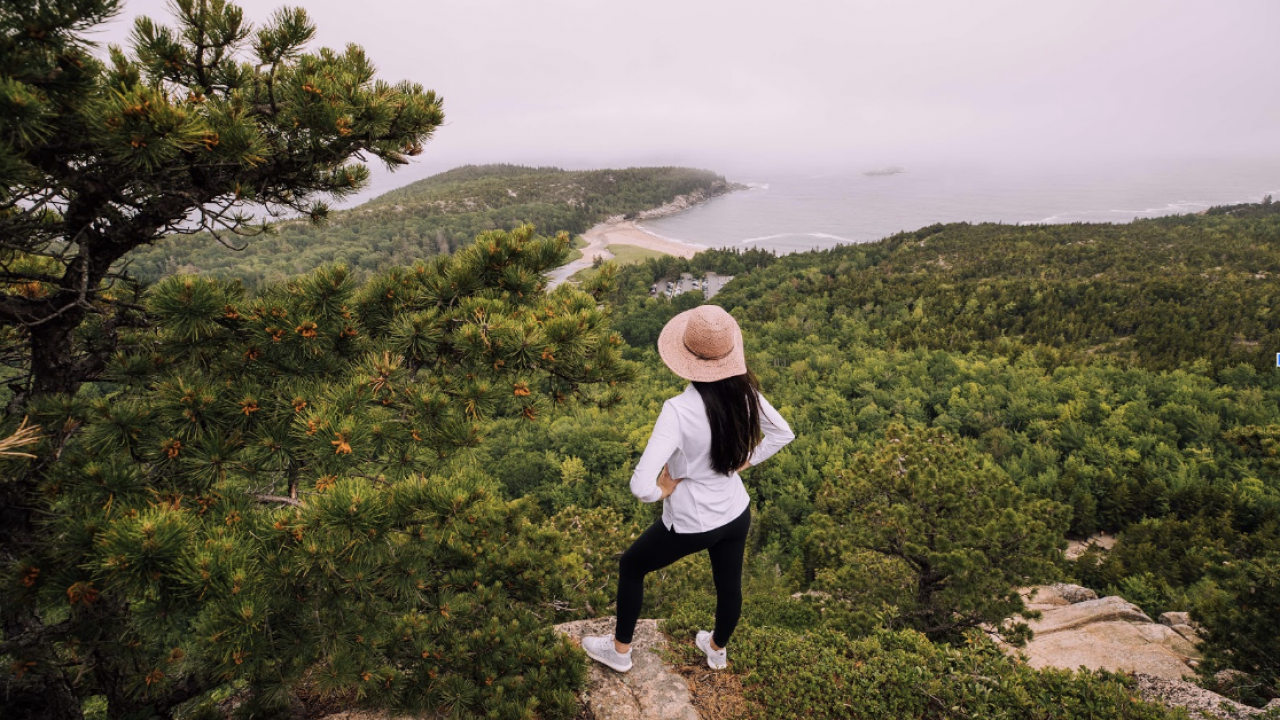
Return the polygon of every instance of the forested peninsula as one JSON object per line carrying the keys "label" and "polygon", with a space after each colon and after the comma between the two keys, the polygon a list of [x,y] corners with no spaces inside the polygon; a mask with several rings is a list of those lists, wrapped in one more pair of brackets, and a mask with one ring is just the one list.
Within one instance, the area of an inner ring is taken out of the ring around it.
{"label": "forested peninsula", "polygon": [[563,231],[575,236],[609,217],[630,215],[666,204],[684,195],[706,200],[734,189],[721,176],[707,171],[674,167],[657,167],[577,171],[513,165],[480,165],[455,168],[386,193],[352,209],[333,212],[320,226],[303,219],[278,222],[273,234],[246,242],[230,233],[224,246],[205,235],[170,237],[128,257],[132,273],[149,282],[180,272],[242,281],[251,290],[286,279],[327,263],[343,263],[357,280],[367,279],[371,274],[395,266],[406,266],[438,254],[448,254],[471,242],[481,232],[530,224],[549,236]]}

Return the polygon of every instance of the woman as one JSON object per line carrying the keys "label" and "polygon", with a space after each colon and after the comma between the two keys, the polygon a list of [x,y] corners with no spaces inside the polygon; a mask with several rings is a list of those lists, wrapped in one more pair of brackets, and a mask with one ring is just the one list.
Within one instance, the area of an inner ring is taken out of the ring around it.
{"label": "woman", "polygon": [[695,642],[713,670],[727,667],[726,646],[740,616],[743,557],[750,521],[749,498],[738,472],[766,460],[795,437],[786,422],[759,392],[757,382],[746,366],[741,332],[734,318],[719,306],[704,305],[677,315],[664,328],[657,343],[660,357],[675,374],[693,382],[683,393],[666,401],[629,485],[642,502],[664,501],[662,517],[640,536],[621,557],[617,599],[617,618],[614,636],[587,636],[581,643],[588,656],[622,673],[632,668],[630,641],[641,609],[644,576],[703,549],[710,557],[717,596],[715,632],[698,631]]}

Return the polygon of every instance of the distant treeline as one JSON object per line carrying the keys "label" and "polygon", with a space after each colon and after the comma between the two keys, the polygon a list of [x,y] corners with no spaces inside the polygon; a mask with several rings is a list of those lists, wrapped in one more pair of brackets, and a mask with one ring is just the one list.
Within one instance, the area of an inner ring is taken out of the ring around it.
{"label": "distant treeline", "polygon": [[242,280],[250,290],[333,263],[346,264],[358,280],[392,266],[406,266],[431,255],[452,252],[482,232],[532,223],[541,234],[580,233],[609,216],[633,213],[662,205],[678,196],[700,191],[712,195],[728,189],[723,177],[709,171],[672,167],[582,171],[502,165],[460,167],[394,190],[351,210],[336,212],[322,227],[296,220],[280,224],[276,235],[250,239],[243,250],[233,252],[207,236],[176,237],[130,256],[131,271],[147,282],[181,272]]}
{"label": "distant treeline", "polygon": [[[725,292],[733,301],[764,300],[750,306],[752,318],[765,323],[802,315],[805,328],[857,321],[865,326],[866,340],[888,348],[932,348],[960,351],[980,350],[1015,357],[1033,346],[1051,364],[1075,364],[1100,358],[1159,371],[1200,363],[1216,369],[1243,363],[1260,370],[1271,367],[1280,346],[1280,321],[1274,304],[1280,299],[1280,213],[1239,216],[1223,213],[1203,216],[1178,216],[1130,223],[1021,226],[964,223],[936,225],[874,243],[780,258],[773,271],[738,279]],[[809,332],[796,328],[797,340]]]}
{"label": "distant treeline", "polygon": [[1271,195],[1267,195],[1260,203],[1253,203],[1223,206],[1214,206],[1205,211],[1206,216],[1223,215],[1235,217],[1257,217],[1269,215],[1280,215],[1280,203],[1276,203]]}
{"label": "distant treeline", "polygon": [[[1014,357],[1034,347],[1040,360],[1054,365],[1086,363],[1099,358],[1160,371],[1197,363],[1216,369],[1245,362],[1258,370],[1271,367],[1280,346],[1280,319],[1274,309],[1280,277],[1280,213],[1268,211],[1280,204],[1265,203],[1217,209],[1203,216],[1178,216],[1130,223],[1027,226],[962,223],[935,225],[875,242],[778,257],[766,251],[710,250],[689,260],[666,258],[620,269],[618,301],[629,306],[618,326],[630,344],[650,344],[673,307],[641,302],[651,282],[683,272],[712,270],[740,276],[725,291],[723,303],[751,302],[751,318],[765,323],[800,314],[805,322],[793,334],[797,340],[815,328],[860,322],[865,340],[890,349],[933,348],[964,352],[978,350]],[[771,272],[741,274],[773,265]]]}

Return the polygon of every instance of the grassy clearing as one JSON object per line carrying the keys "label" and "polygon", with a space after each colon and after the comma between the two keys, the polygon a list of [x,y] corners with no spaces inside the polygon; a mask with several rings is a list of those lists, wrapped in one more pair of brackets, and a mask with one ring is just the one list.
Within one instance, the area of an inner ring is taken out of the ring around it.
{"label": "grassy clearing", "polygon": [[[624,244],[611,244],[606,247],[615,257],[611,262],[622,266],[642,263],[647,259],[664,257],[666,253],[637,246]],[[570,279],[574,281],[581,281],[588,280],[596,273],[596,269],[588,267],[574,274]]]}

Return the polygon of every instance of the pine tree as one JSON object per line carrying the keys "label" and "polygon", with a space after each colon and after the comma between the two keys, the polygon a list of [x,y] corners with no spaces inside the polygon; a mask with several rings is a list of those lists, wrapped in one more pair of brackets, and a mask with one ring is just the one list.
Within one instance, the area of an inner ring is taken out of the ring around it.
{"label": "pine tree", "polygon": [[[162,295],[145,305],[124,271],[129,251],[174,233],[200,233],[229,244],[269,229],[254,218],[296,212],[320,221],[328,210],[321,197],[349,195],[365,183],[369,172],[358,160],[371,154],[393,168],[417,153],[443,119],[439,98],[414,83],[389,84],[375,78],[372,65],[361,49],[303,51],[316,30],[302,10],[281,10],[263,28],[252,28],[239,8],[221,0],[175,0],[176,28],[139,18],[129,51],[113,46],[105,63],[93,55],[83,33],[119,12],[119,0],[0,0],[0,332],[13,410],[36,398],[77,391],[84,382],[101,378],[120,341],[139,342],[133,329],[154,322],[146,312],[164,312]],[[6,709],[32,717],[67,717],[79,714],[81,688],[57,667],[86,667],[97,660],[66,648],[82,639],[38,602],[7,597],[0,604],[1,656],[16,657],[4,682]],[[36,463],[12,470],[0,487],[0,558],[6,573],[49,550],[41,489],[59,486],[53,460],[80,431],[70,423],[49,434]],[[222,478],[222,459],[245,429],[226,426],[200,448],[218,468],[205,476],[208,482]],[[128,605],[84,584],[62,599],[80,607],[85,599],[105,598],[87,618],[125,611]],[[129,488],[147,487],[139,455],[103,463]],[[125,674],[80,685],[103,688],[110,704],[126,707],[140,686],[124,685]],[[39,575],[33,569],[7,588],[22,594],[36,588]],[[210,322],[189,313],[189,340]],[[189,682],[171,688],[170,700],[199,688]],[[92,523],[76,533],[88,543],[95,533]],[[206,301],[211,292],[196,282],[190,289]],[[116,672],[115,660],[106,659],[98,673]]]}
{"label": "pine tree", "polygon": [[79,699],[103,695],[111,717],[170,715],[235,689],[246,713],[279,708],[301,693],[320,698],[485,717],[561,717],[577,709],[572,691],[582,679],[582,662],[548,626],[586,601],[583,562],[531,501],[504,502],[495,482],[467,461],[487,417],[510,417],[526,423],[574,397],[604,406],[618,400],[617,382],[630,376],[597,298],[564,285],[547,295],[544,273],[563,262],[570,239],[535,237],[529,228],[488,233],[457,254],[379,276],[356,288],[341,267],[328,267],[246,299],[239,286],[185,275],[164,280],[146,295],[144,307],[156,327],[131,332],[103,374],[112,391],[95,399],[56,396],[34,402],[33,420],[46,430],[37,457],[56,457],[34,502],[44,520],[6,572],[0,604],[43,622],[0,642],[0,654],[10,659],[4,687],[30,717],[76,717],[79,713],[37,704],[42,692],[59,685]]}
{"label": "pine tree", "polygon": [[817,589],[831,593],[833,614],[856,624],[870,623],[878,614],[892,626],[915,628],[934,639],[959,640],[964,630],[985,625],[1000,628],[1010,640],[1018,641],[1026,626],[1005,621],[1025,608],[1017,588],[1051,579],[1066,520],[1065,506],[1025,496],[1006,474],[975,451],[938,429],[912,430],[893,424],[872,453],[856,453],[848,467],[825,485],[817,497],[813,527],[805,541],[806,564]]}
{"label": "pine tree", "polygon": [[1199,670],[1206,680],[1213,682],[1215,674],[1225,669],[1241,671],[1247,675],[1235,682],[1235,687],[1224,688],[1244,701],[1260,705],[1280,695],[1280,553],[1273,550],[1245,558],[1224,561],[1210,572],[1217,585],[1194,609],[1193,617],[1206,627],[1205,662]]}
{"label": "pine tree", "polygon": [[245,21],[241,9],[222,0],[175,0],[176,28],[138,18],[130,52],[113,46],[105,63],[92,56],[82,33],[117,12],[118,0],[0,1],[0,284],[0,327],[19,333],[29,348],[19,362],[30,378],[13,386],[32,395],[72,391],[100,374],[120,329],[140,322],[120,264],[130,251],[174,233],[205,232],[229,245],[265,229],[250,213],[300,213],[320,221],[328,211],[322,197],[348,195],[366,184],[369,170],[357,160],[370,154],[394,169],[416,153],[444,119],[439,98],[414,83],[391,84],[375,78],[373,65],[359,47],[304,52],[316,29],[301,9],[279,10],[265,26],[255,29]]}

